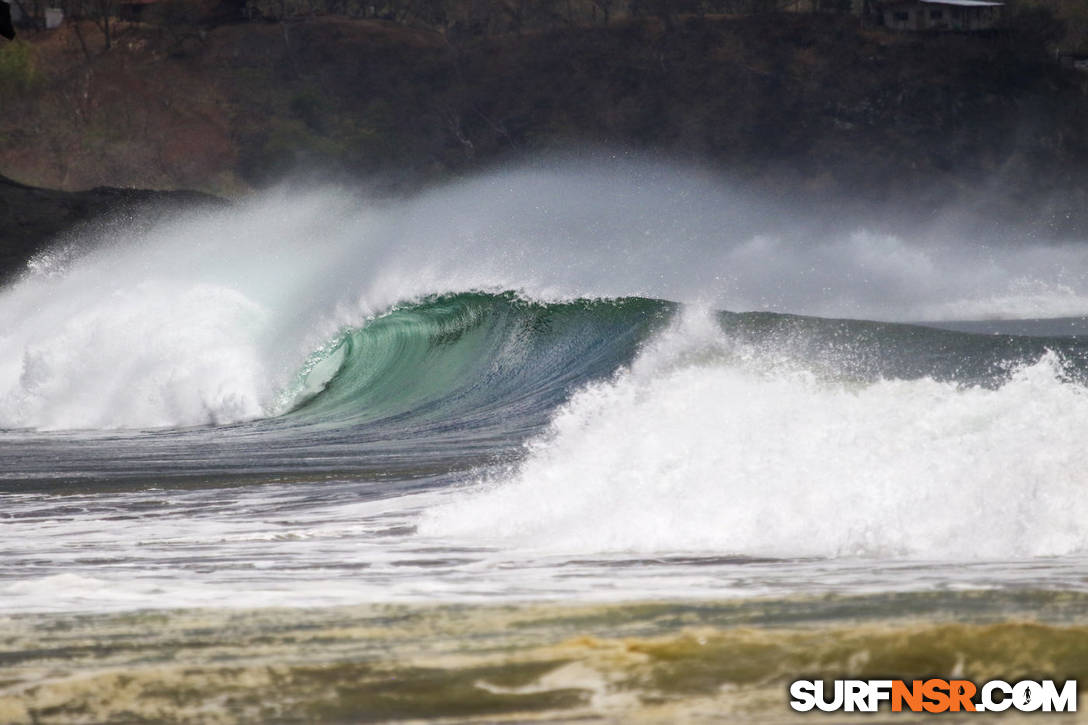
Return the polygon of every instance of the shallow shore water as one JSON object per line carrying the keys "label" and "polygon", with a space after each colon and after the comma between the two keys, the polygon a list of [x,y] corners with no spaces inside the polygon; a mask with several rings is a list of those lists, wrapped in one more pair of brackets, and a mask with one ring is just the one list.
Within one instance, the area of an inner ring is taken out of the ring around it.
{"label": "shallow shore water", "polygon": [[[650,602],[595,605],[545,603],[497,605],[373,605],[308,609],[168,610],[112,614],[51,614],[5,617],[0,628],[0,721],[13,723],[64,722],[349,722],[426,720],[448,722],[798,722],[814,718],[788,709],[788,682],[805,677],[907,678],[937,675],[971,679],[1088,679],[1088,594],[984,591],[707,602]],[[835,720],[915,722],[922,716],[886,712],[876,715],[843,715]],[[1083,713],[1048,716],[1050,722],[1083,722]],[[946,713],[941,722],[959,721]]]}

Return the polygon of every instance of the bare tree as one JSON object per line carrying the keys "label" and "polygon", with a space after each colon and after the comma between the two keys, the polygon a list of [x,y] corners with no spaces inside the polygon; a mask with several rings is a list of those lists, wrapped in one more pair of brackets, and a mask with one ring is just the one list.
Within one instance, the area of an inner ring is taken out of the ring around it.
{"label": "bare tree", "polygon": [[661,21],[666,29],[672,29],[674,25],[674,13],[673,2],[670,0],[632,0],[630,6],[631,14],[637,16],[644,15],[658,17]]}
{"label": "bare tree", "polygon": [[610,22],[612,10],[617,4],[616,0],[591,0],[595,10],[600,9],[603,19],[603,24],[607,26]]}
{"label": "bare tree", "polygon": [[73,26],[85,53],[90,54],[87,44],[82,34],[82,30],[78,21],[84,19],[90,19],[102,34],[106,51],[112,47],[114,39],[115,21],[120,9],[120,0],[68,0],[65,6],[65,15],[74,20]]}
{"label": "bare tree", "polygon": [[13,0],[11,6],[18,8],[24,22],[29,22],[31,26],[37,29],[43,29],[45,26],[43,0]]}
{"label": "bare tree", "polygon": [[103,35],[105,49],[109,50],[112,46],[114,37],[114,26],[113,22],[119,11],[119,0],[85,0],[91,18]]}
{"label": "bare tree", "polygon": [[[520,33],[527,30],[547,27],[564,18],[563,12],[559,10],[559,2],[565,1],[569,7],[569,0],[499,0],[493,10],[498,10],[498,18],[493,11],[488,25],[490,29],[495,29],[495,20],[499,20],[500,30],[507,29]],[[505,18],[507,22],[502,24],[501,18]],[[568,11],[567,19],[569,23],[570,16]]]}
{"label": "bare tree", "polygon": [[111,48],[114,40],[114,17],[119,8],[118,0],[61,0],[63,13],[85,56],[90,60],[93,56],[91,45],[84,33],[84,21],[89,20],[102,32],[105,50]]}

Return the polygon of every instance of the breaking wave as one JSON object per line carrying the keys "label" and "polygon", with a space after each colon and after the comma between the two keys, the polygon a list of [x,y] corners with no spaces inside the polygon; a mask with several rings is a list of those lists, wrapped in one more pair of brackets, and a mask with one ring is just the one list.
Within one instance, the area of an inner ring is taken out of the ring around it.
{"label": "breaking wave", "polygon": [[566,552],[615,551],[712,551],[749,556],[988,558],[1071,554],[1088,550],[1088,503],[1084,495],[1088,457],[1088,392],[1067,360],[1051,350],[1011,368],[984,384],[967,384],[935,374],[903,379],[834,374],[782,353],[786,346],[741,343],[709,315],[688,315],[648,346],[633,364],[610,380],[586,386],[558,411],[546,433],[529,444],[526,459],[510,471],[490,478],[454,502],[427,512],[420,527],[424,534],[483,544]]}
{"label": "breaking wave", "polygon": [[146,230],[112,226],[96,238],[71,240],[32,260],[23,278],[0,292],[0,428],[65,429],[164,428],[235,423],[281,415],[290,405],[299,370],[384,315],[435,299],[473,292],[500,293],[513,289],[521,299],[550,303],[639,297],[729,309],[900,321],[1088,315],[1088,245],[966,240],[947,236],[937,227],[915,229],[908,238],[856,222],[816,217],[773,205],[702,171],[621,158],[610,162],[541,164],[470,179],[402,201],[371,201],[340,191],[278,191],[234,206],[180,215]]}
{"label": "breaking wave", "polygon": [[[0,430],[23,448],[6,481],[94,473],[143,477],[233,471],[269,478],[287,470],[351,475],[364,465],[415,466],[406,478],[486,468],[481,480],[421,514],[420,536],[552,551],[714,551],[749,556],[1036,556],[1088,550],[1086,344],[1079,338],[966,334],[903,322],[1088,315],[1088,246],[972,243],[926,231],[915,239],[798,219],[699,173],[625,161],[612,169],[586,166],[536,167],[477,178],[406,201],[367,202],[341,192],[276,193],[237,206],[182,216],[154,228],[58,249],[33,260],[23,278],[0,293]],[[113,448],[80,445],[81,434],[116,430]],[[213,437],[185,438],[199,426],[217,426]]]}

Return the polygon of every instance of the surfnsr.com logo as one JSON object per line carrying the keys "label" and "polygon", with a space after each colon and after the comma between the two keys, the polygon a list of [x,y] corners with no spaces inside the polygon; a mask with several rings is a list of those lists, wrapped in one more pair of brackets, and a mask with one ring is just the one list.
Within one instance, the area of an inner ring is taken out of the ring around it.
{"label": "surfnsr.com logo", "polygon": [[967,680],[930,679],[909,681],[889,680],[797,680],[790,684],[790,705],[793,710],[801,712],[816,710],[827,712],[876,712],[885,705],[893,712],[931,713],[952,712],[1002,712],[1011,709],[1023,712],[1077,712],[1077,680],[1068,680],[1060,685],[1052,680],[1008,682],[995,679],[979,685]]}

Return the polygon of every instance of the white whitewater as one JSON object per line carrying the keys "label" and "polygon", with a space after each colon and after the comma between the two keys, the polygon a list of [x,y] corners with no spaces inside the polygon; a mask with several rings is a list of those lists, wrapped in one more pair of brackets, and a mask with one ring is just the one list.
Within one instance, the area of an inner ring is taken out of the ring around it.
{"label": "white whitewater", "polygon": [[1065,381],[1062,362],[1054,353],[1015,371],[999,389],[968,388],[929,379],[853,384],[823,380],[793,361],[732,343],[708,316],[690,313],[646,349],[633,366],[610,381],[588,386],[556,413],[549,432],[528,446],[528,456],[514,472],[481,482],[454,502],[426,511],[419,528],[424,535],[450,541],[561,554],[597,552],[715,552],[741,556],[909,558],[959,560],[1071,555],[1088,551],[1088,446],[1088,389]]}
{"label": "white whitewater", "polygon": [[473,290],[514,290],[542,300],[631,295],[698,303],[718,309],[777,311],[891,320],[1088,315],[1088,246],[1034,243],[994,248],[981,240],[943,239],[928,231],[910,239],[865,232],[819,236],[787,210],[754,200],[700,171],[634,161],[608,163],[541,165],[477,177],[400,202],[372,202],[337,191],[272,192],[227,209],[185,215],[144,232],[110,232],[88,252],[73,252],[73,244],[36,259],[22,280],[0,291],[0,428],[68,429],[162,427],[228,423],[277,414],[280,392],[308,355],[344,326],[357,325],[392,305],[424,295]]}

